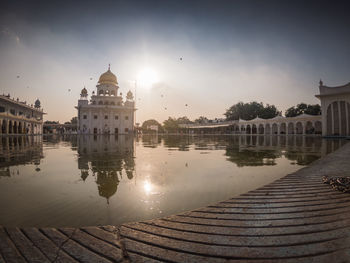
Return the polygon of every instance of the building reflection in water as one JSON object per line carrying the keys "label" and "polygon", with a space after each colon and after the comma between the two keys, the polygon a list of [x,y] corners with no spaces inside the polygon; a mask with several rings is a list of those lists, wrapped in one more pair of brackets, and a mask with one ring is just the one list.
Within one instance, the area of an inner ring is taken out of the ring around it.
{"label": "building reflection in water", "polygon": [[283,156],[292,162],[292,164],[303,165],[307,165],[316,160],[334,151],[346,143],[346,140],[336,139],[322,139],[321,137],[293,136],[259,136],[255,135],[227,136],[164,136],[148,135],[142,137],[142,142],[144,147],[148,147],[155,148],[161,145],[162,139],[165,147],[170,150],[189,151],[193,146],[193,150],[225,150],[225,155],[228,161],[235,163],[238,167],[251,166],[267,166],[276,165],[276,159],[280,158]]}
{"label": "building reflection in water", "polygon": [[[15,166],[19,165],[32,164],[36,165],[36,171],[40,171],[39,164],[40,166],[40,159],[44,158],[43,151],[43,141],[41,136],[5,136],[0,138],[0,176],[11,176],[11,169]],[[17,170],[17,174],[19,173]]]}
{"label": "building reflection in water", "polygon": [[117,191],[120,180],[125,176],[130,180],[134,177],[135,168],[134,151],[134,138],[131,136],[105,136],[102,135],[98,136],[82,136],[76,137],[77,142],[78,162],[78,167],[81,172],[81,177],[84,182],[88,176],[94,176],[98,189],[99,196],[106,198],[108,204],[110,198],[117,192]]}
{"label": "building reflection in water", "polygon": [[[287,136],[151,136],[136,137],[121,135],[116,137],[100,135],[95,136],[54,136],[0,137],[0,175],[0,210],[2,214],[0,221],[2,225],[31,226],[72,226],[118,224],[169,215],[186,211],[227,199],[257,188],[295,171],[302,165],[306,165],[315,160],[340,147],[346,141],[342,140],[326,140],[319,137]],[[42,169],[38,174],[34,169]]]}

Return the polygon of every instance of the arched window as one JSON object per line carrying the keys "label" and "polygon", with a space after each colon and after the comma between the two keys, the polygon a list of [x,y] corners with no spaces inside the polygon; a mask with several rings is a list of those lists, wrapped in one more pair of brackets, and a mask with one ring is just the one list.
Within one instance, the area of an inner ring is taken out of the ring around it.
{"label": "arched window", "polygon": [[297,122],[296,125],[296,134],[303,134],[304,130],[303,132],[303,124],[301,122]]}
{"label": "arched window", "polygon": [[99,90],[99,95],[103,95],[104,93],[104,91],[103,90]]}
{"label": "arched window", "polygon": [[262,124],[260,124],[258,128],[258,133],[260,134],[264,134],[264,125]]}
{"label": "arched window", "polygon": [[287,132],[287,127],[286,123],[281,123],[280,126],[280,134],[286,134]]}
{"label": "arched window", "polygon": [[257,132],[257,127],[254,123],[252,126],[252,134],[256,134]]}
{"label": "arched window", "polygon": [[115,102],[113,101],[109,104],[114,105],[115,105]]}
{"label": "arched window", "polygon": [[115,96],[115,91],[113,89],[110,93],[110,95]]}
{"label": "arched window", "polygon": [[315,134],[322,134],[322,122],[320,121],[316,121],[314,127],[315,125]]}
{"label": "arched window", "polygon": [[273,134],[278,134],[278,127],[277,123],[273,123],[271,127],[272,133]]}
{"label": "arched window", "polygon": [[308,134],[313,134],[315,131],[315,129],[312,122],[308,121],[306,124],[305,129],[305,133]]}
{"label": "arched window", "polygon": [[288,134],[294,134],[295,130],[294,129],[294,124],[295,123],[292,122],[288,123]]}
{"label": "arched window", "polygon": [[99,101],[98,105],[99,103],[99,105],[103,105],[103,101]]}

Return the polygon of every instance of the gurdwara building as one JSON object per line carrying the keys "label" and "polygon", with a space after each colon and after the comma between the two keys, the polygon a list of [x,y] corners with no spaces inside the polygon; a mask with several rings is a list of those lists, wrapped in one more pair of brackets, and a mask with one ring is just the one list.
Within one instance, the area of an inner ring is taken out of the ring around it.
{"label": "gurdwara building", "polygon": [[131,91],[128,92],[125,101],[123,100],[122,93],[118,93],[119,86],[118,85],[117,78],[111,71],[109,66],[107,71],[100,76],[97,86],[97,90],[92,92],[90,100],[88,98],[88,93],[85,87],[82,90],[76,108],[78,111],[78,132],[81,134],[129,134],[134,132],[134,116],[136,111],[134,97]]}

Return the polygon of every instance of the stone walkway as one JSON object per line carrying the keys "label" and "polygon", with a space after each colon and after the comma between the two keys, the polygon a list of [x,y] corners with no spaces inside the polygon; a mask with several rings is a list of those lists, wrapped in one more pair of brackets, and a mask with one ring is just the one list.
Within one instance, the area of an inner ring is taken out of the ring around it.
{"label": "stone walkway", "polygon": [[261,188],[220,203],[178,215],[148,221],[124,224],[120,226],[85,227],[77,229],[71,228],[0,228],[0,262],[182,262],[333,262],[350,262],[350,195],[332,190],[330,186],[322,183],[322,175],[350,176],[350,142],[344,147],[309,166]]}

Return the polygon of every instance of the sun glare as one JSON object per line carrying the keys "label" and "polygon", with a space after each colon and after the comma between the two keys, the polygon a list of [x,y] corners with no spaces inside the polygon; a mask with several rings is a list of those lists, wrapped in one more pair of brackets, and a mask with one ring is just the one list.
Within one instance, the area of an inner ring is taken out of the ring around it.
{"label": "sun glare", "polygon": [[147,87],[151,87],[150,86],[158,81],[158,75],[156,71],[150,68],[143,68],[138,74],[137,79],[139,83],[139,84],[143,85]]}
{"label": "sun glare", "polygon": [[152,184],[148,181],[145,181],[143,186],[144,190],[147,195],[151,193],[152,188]]}

